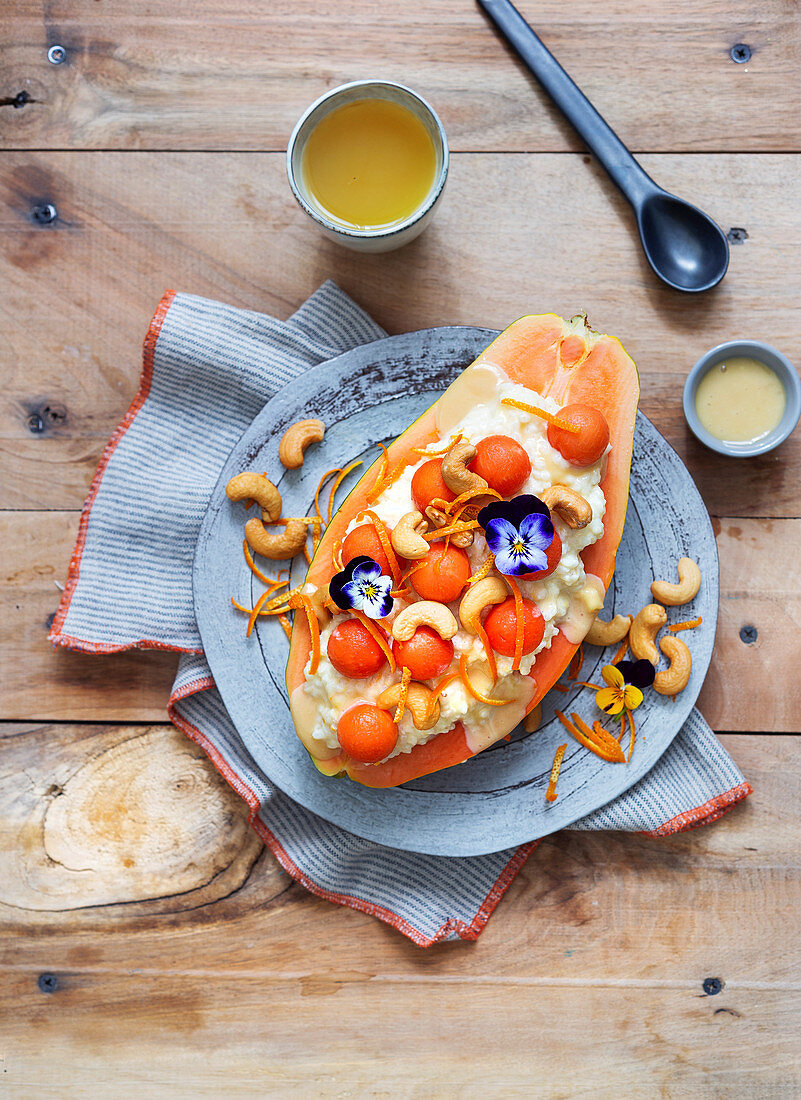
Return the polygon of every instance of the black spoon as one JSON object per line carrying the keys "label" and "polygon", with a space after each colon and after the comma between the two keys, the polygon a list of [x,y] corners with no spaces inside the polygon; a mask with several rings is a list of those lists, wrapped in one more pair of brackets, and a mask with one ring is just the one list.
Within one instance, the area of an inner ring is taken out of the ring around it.
{"label": "black spoon", "polygon": [[656,275],[674,289],[694,293],[707,290],[718,284],[726,273],[729,260],[728,241],[719,226],[697,207],[663,190],[651,179],[545,46],[509,0],[477,0],[482,7],[556,103],[626,197],[636,214],[639,233],[645,254]]}

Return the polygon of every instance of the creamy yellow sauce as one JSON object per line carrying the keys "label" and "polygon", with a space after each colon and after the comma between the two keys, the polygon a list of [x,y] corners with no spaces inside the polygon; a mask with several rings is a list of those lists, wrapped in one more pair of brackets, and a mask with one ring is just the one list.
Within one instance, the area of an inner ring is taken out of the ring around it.
{"label": "creamy yellow sauce", "polygon": [[702,378],[696,393],[696,411],[703,427],[712,435],[724,442],[753,442],[765,436],[777,426],[784,413],[786,398],[783,383],[772,369],[758,360],[744,357],[733,357],[712,367]]}
{"label": "creamy yellow sauce", "polygon": [[364,99],[339,107],[322,119],[312,132],[305,146],[302,163],[303,180],[310,195],[332,220],[356,229],[390,226],[402,222],[424,203],[431,189],[436,173],[436,151],[431,137],[422,122],[408,108],[386,100]]}

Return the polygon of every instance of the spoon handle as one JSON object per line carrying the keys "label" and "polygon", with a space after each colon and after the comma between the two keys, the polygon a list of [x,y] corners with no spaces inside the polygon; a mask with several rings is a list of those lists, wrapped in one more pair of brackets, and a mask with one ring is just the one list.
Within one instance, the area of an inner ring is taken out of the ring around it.
{"label": "spoon handle", "polygon": [[647,195],[659,189],[612,130],[509,0],[478,0],[479,4],[523,60],[576,130],[635,209],[639,206]]}

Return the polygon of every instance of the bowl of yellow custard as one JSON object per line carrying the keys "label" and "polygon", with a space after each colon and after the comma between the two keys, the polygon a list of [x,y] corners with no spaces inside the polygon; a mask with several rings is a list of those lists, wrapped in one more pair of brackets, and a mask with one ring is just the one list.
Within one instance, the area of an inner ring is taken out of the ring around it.
{"label": "bowl of yellow custard", "polygon": [[725,455],[744,457],[762,454],[775,448],[789,436],[801,417],[801,380],[791,362],[778,350],[760,341],[737,340],[721,344],[709,350],[696,363],[688,374],[683,391],[683,409],[688,425],[697,438],[709,448]]}
{"label": "bowl of yellow custard", "polygon": [[383,80],[361,80],[340,86],[320,97],[306,110],[294,128],[287,147],[287,175],[296,200],[326,236],[353,249],[368,253],[392,250],[414,239],[428,223],[441,198],[447,176],[449,153],[445,131],[433,108],[419,95],[403,85]]}

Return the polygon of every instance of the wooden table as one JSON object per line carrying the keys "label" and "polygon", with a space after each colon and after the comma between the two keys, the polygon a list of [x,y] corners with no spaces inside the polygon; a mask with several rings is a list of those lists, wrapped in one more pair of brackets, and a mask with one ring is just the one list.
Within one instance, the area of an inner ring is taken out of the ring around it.
{"label": "wooden table", "polygon": [[[681,417],[681,386],[688,368],[707,347],[737,336],[766,339],[801,363],[799,11],[781,0],[661,4],[522,1],[521,10],[658,181],[710,211],[732,240],[730,272],[718,290],[696,298],[667,291],[649,273],[625,202],[470,0],[237,3],[231,0],[154,4],[2,1],[0,83],[0,255],[2,484],[0,859],[0,1090],[16,1097],[109,1095],[488,1096],[794,1096],[801,1086],[798,1022],[801,989],[798,628],[801,623],[801,431],[775,453],[750,461],[721,460],[693,441]],[[93,470],[138,385],[140,343],[160,293],[169,286],[285,317],[330,276],[392,333],[451,322],[502,327],[523,312],[587,310],[593,326],[619,336],[642,370],[642,408],[686,460],[713,517],[721,560],[721,610],[715,659],[699,704],[756,791],[719,824],[669,839],[570,833],[548,838],[520,874],[478,942],[422,950],[374,919],[314,898],[282,872],[245,823],[245,807],[164,714],[176,656],[151,652],[98,658],[52,649],[46,640]],[[340,82],[377,73],[409,84],[435,104],[454,150],[446,197],[434,223],[416,243],[387,256],[361,257],[320,239],[291,198],[282,155],[292,124],[311,99]],[[193,785],[195,814],[176,821],[174,793]]]}

